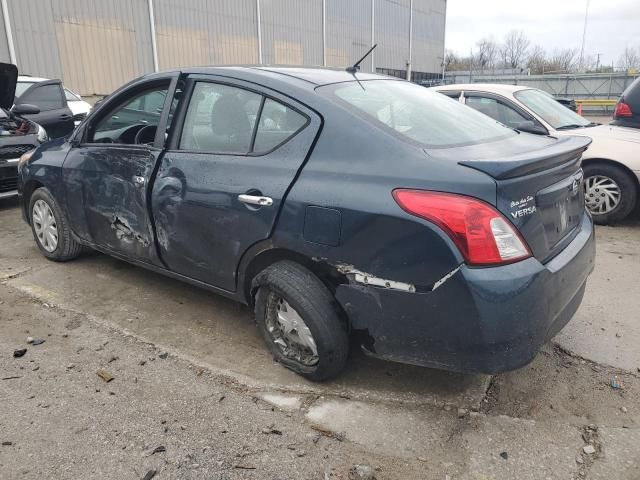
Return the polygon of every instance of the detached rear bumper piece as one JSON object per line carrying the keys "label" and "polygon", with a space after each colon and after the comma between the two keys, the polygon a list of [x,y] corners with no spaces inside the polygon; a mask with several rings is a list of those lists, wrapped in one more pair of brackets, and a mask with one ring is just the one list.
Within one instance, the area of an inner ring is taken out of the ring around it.
{"label": "detached rear bumper piece", "polygon": [[433,291],[425,293],[400,291],[353,283],[342,285],[337,288],[336,297],[349,316],[353,328],[367,332],[369,342],[363,346],[375,356],[394,361],[467,373],[496,373],[516,369],[532,361],[542,345],[560,331],[572,317],[582,301],[588,276],[594,268],[595,254],[595,239],[592,219],[585,213],[578,235],[562,252],[544,265],[533,257],[511,265],[488,268],[474,268],[463,265]]}

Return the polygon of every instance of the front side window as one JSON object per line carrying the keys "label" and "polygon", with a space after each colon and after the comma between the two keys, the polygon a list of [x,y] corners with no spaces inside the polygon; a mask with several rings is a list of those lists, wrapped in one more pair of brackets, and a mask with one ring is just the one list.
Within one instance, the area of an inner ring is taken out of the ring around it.
{"label": "front side window", "polygon": [[[155,129],[159,123],[168,89],[167,86],[161,86],[139,93],[103,117],[98,122],[92,130],[90,142],[99,143],[114,143],[123,144],[146,143],[155,135]],[[137,133],[145,127],[150,127],[145,129],[144,136],[145,142],[136,141]]]}
{"label": "front side window", "polygon": [[555,129],[564,129],[590,126],[591,122],[569,109],[562,105],[553,98],[544,92],[536,89],[525,89],[514,93],[515,98],[545,121]]}
{"label": "front side window", "polygon": [[388,80],[373,80],[368,81],[343,83],[321,87],[317,90],[351,109],[356,108],[366,120],[370,121],[384,129],[390,129],[405,139],[430,147],[458,146],[486,142],[515,135],[514,131],[442,94],[408,82]]}
{"label": "front side window", "polygon": [[465,102],[467,106],[469,106],[482,113],[489,116],[507,126],[513,128],[520,128],[524,122],[529,120],[512,108],[493,98],[478,96],[468,96]]}
{"label": "front side window", "polygon": [[23,93],[30,87],[36,83],[34,82],[18,82],[16,85],[15,96],[16,98],[20,98]]}
{"label": "front side window", "polygon": [[20,103],[27,104],[32,104],[40,108],[41,111],[49,111],[64,108],[65,104],[60,87],[56,84],[48,84],[34,87],[20,98]]}
{"label": "front side window", "polygon": [[180,150],[234,154],[263,153],[271,150],[296,134],[307,122],[307,118],[293,109],[279,102],[256,93],[232,86],[206,82],[196,82],[187,111],[179,144]]}

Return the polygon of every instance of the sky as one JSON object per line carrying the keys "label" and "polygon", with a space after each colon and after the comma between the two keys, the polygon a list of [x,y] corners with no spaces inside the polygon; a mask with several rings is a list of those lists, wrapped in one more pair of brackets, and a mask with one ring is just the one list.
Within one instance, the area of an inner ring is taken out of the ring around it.
{"label": "sky", "polygon": [[[537,43],[549,51],[556,49],[575,48],[579,50],[581,45],[587,0],[447,0],[446,48],[466,56],[480,38],[487,37],[500,42],[506,33],[514,29],[524,31],[533,45]],[[640,0],[590,0],[585,47],[585,55],[601,53],[601,64],[617,63],[619,56],[627,45],[640,50]]]}

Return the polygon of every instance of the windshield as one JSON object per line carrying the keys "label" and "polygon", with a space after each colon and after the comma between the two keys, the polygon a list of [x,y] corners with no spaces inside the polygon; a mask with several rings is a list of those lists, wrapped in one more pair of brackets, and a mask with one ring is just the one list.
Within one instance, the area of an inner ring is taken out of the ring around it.
{"label": "windshield", "polygon": [[18,98],[30,87],[35,83],[37,82],[19,82],[16,84],[15,97]]}
{"label": "windshield", "polygon": [[528,89],[515,92],[514,96],[523,104],[555,129],[574,128],[589,126],[591,122],[561,104],[544,92],[536,89]]}
{"label": "windshield", "polygon": [[321,87],[319,91],[330,96],[349,107],[357,108],[365,119],[371,121],[383,129],[389,129],[407,139],[420,144],[433,147],[459,146],[486,142],[517,134],[496,121],[441,94],[409,82],[389,80],[372,80],[370,81],[342,83]]}

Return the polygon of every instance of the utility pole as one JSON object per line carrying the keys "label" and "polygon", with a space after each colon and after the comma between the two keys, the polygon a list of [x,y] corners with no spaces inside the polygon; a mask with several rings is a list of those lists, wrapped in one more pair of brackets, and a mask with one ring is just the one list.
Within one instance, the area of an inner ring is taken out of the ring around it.
{"label": "utility pole", "polygon": [[601,55],[602,55],[601,53],[597,53],[596,71],[597,72],[599,71],[600,59]]}
{"label": "utility pole", "polygon": [[584,70],[584,54],[586,35],[587,30],[588,16],[590,0],[586,0],[586,6],[584,22],[582,39],[580,55],[580,60],[579,64],[580,66],[580,70]]}

